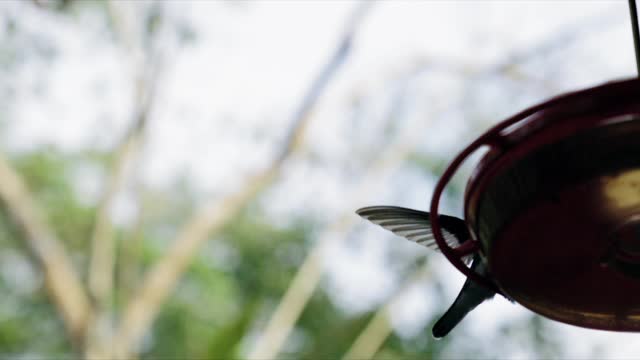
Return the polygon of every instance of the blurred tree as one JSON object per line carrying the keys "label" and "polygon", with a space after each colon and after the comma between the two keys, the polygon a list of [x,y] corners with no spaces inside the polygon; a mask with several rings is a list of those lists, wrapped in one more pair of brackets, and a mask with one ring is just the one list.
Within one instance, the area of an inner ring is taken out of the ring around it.
{"label": "blurred tree", "polygon": [[[358,4],[347,20],[335,47],[296,106],[270,162],[247,178],[235,191],[203,201],[203,192],[183,177],[164,188],[142,185],[138,169],[166,70],[173,63],[165,48],[185,46],[200,36],[186,21],[168,17],[165,1],[111,1],[37,0],[1,4],[0,75],[8,80],[0,83],[0,123],[4,128],[13,120],[13,104],[22,85],[42,97],[49,90],[37,80],[24,86],[15,76],[24,68],[46,74],[52,60],[64,50],[49,43],[46,27],[34,29],[15,9],[30,11],[29,16],[87,28],[97,19],[105,21],[107,32],[91,39],[115,45],[127,66],[127,81],[134,84],[127,129],[113,147],[105,150],[95,145],[72,150],[51,146],[34,146],[12,152],[8,145],[0,159],[0,274],[0,358],[8,358],[164,358],[223,359],[243,357],[313,359],[360,355],[383,359],[461,357],[500,357],[500,349],[472,342],[466,345],[450,338],[435,342],[426,330],[446,304],[440,281],[432,278],[432,259],[415,253],[403,256],[399,279],[410,279],[408,283],[395,285],[396,295],[379,303],[380,308],[348,312],[321,285],[325,255],[337,237],[348,243],[355,219],[352,212],[369,193],[400,169],[416,169],[425,182],[441,172],[451,149],[439,153],[419,148],[427,122],[401,122],[407,101],[423,101],[421,93],[410,89],[420,87],[421,76],[436,69],[464,78],[465,91],[460,101],[432,105],[434,118],[470,104],[465,115],[471,124],[485,124],[497,114],[482,107],[485,98],[472,95],[490,78],[510,78],[528,58],[546,55],[574,38],[545,40],[534,52],[516,52],[503,63],[469,74],[467,67],[433,62],[409,71],[399,82],[398,90],[373,145],[350,148],[340,166],[351,180],[353,198],[344,199],[348,212],[319,219],[304,213],[293,222],[271,223],[265,199],[282,178],[286,165],[298,160],[315,162],[306,145],[313,110],[351,53],[358,31],[371,3]],[[425,320],[419,335],[401,336],[393,327],[390,307],[414,281],[434,284],[429,297],[439,308]],[[530,316],[516,323],[509,323],[498,336],[520,337],[532,357],[556,357],[562,350],[539,317]],[[130,195],[137,211],[126,224],[116,220],[113,209],[119,198]],[[458,203],[465,184],[457,179],[449,189],[448,198]],[[96,197],[88,196],[78,184],[87,181],[100,188]],[[505,84],[508,93],[530,78],[516,76]],[[476,129],[468,127],[461,136],[471,137]],[[470,336],[463,327],[461,338],[466,341]],[[366,131],[355,128],[353,138]],[[96,137],[102,137],[104,129],[96,129]],[[520,94],[514,102],[530,99]],[[52,119],[64,126],[64,119]],[[419,278],[412,273],[430,274]]]}

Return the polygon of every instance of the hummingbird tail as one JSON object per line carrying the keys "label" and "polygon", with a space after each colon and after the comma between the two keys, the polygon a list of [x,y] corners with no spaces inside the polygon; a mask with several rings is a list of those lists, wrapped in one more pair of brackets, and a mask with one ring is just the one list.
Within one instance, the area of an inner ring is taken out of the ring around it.
{"label": "hummingbird tail", "polygon": [[462,319],[466,316],[471,309],[463,309],[457,308],[454,303],[445,313],[435,324],[432,329],[432,335],[436,338],[440,338],[444,337],[459,324]]}
{"label": "hummingbird tail", "polygon": [[[440,338],[446,336],[450,331],[456,327],[465,316],[479,305],[486,300],[493,298],[494,292],[480,285],[476,284],[471,280],[467,279],[462,289],[453,303],[441,318],[437,321],[432,330],[432,333],[435,338]],[[483,267],[479,268],[482,272]],[[478,262],[476,264],[482,264]]]}

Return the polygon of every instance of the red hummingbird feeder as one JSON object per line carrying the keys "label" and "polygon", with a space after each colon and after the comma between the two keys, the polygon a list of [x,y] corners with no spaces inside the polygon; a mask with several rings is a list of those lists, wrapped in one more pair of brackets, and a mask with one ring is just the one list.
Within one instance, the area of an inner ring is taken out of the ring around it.
{"label": "red hummingbird feeder", "polygon": [[[470,279],[512,299],[533,311],[554,320],[583,327],[619,331],[640,331],[640,78],[611,82],[595,87],[562,95],[525,110],[491,128],[468,146],[450,164],[436,186],[430,208],[430,220],[437,245],[450,262]],[[457,247],[445,241],[439,221],[438,207],[443,190],[463,161],[482,146],[488,148],[467,184],[464,203],[465,219],[471,238]],[[488,267],[489,276],[480,275],[464,264],[463,257],[479,253]],[[631,0],[630,5],[638,65],[638,30],[635,6]]]}

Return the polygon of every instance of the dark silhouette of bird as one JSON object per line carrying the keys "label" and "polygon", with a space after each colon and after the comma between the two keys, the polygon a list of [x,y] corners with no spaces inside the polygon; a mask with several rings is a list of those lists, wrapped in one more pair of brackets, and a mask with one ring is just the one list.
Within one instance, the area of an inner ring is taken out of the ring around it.
{"label": "dark silhouette of bird", "polygon": [[[438,251],[438,248],[431,227],[429,213],[400,207],[388,206],[373,206],[359,209],[355,212],[362,217],[413,242]],[[471,311],[484,301],[494,297],[494,291],[467,278],[456,299],[450,307],[435,324],[431,331],[435,338],[440,338],[445,336]],[[464,220],[455,217],[446,215],[439,215],[439,219],[445,240],[448,245],[456,247],[471,238]],[[467,264],[471,261],[471,269],[482,276],[487,275],[487,266],[477,253],[464,259]]]}

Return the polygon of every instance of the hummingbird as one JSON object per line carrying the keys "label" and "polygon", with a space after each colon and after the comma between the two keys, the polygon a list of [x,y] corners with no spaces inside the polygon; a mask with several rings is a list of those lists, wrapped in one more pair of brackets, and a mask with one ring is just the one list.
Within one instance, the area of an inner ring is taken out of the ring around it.
{"label": "hummingbird", "polygon": [[[362,208],[356,211],[359,216],[413,242],[434,250],[439,250],[432,231],[429,213],[406,208],[391,206],[373,206]],[[486,300],[492,299],[496,293],[492,290],[471,280],[467,279],[454,302],[435,324],[432,329],[432,333],[435,338],[442,338],[455,328],[466,315]],[[443,230],[444,239],[449,246],[456,247],[471,238],[464,220],[453,216],[439,215],[439,221]],[[487,266],[478,253],[462,258],[467,264],[471,263],[471,269],[482,276],[488,275]]]}

